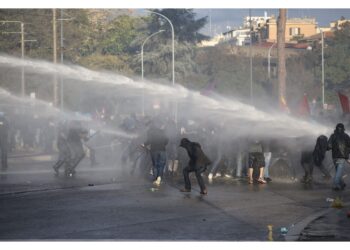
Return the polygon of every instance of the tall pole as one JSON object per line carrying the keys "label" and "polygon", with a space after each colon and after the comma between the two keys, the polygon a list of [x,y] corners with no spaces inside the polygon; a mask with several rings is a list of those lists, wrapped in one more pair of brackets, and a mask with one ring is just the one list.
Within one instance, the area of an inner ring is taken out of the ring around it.
{"label": "tall pole", "polygon": [[249,52],[250,62],[250,98],[251,104],[253,101],[253,76],[252,67],[253,69],[252,60],[252,26],[251,13],[251,9],[249,9],[249,16],[250,30],[249,34],[250,38]]}
{"label": "tall pole", "polygon": [[271,77],[270,65],[271,63],[271,51],[273,47],[274,47],[276,43],[273,43],[271,47],[269,48],[268,55],[268,79],[272,78]]}
{"label": "tall pole", "polygon": [[[26,90],[25,89],[25,78],[24,67],[22,64],[21,71],[21,96],[24,97],[25,95]],[[24,60],[24,29],[24,24],[25,23],[21,22],[21,59]]]}
{"label": "tall pole", "polygon": [[278,59],[278,70],[279,92],[279,103],[282,107],[287,108],[286,95],[286,74],[285,53],[285,38],[286,16],[286,9],[280,9],[279,11],[279,15],[277,23],[277,37]]}
{"label": "tall pole", "polygon": [[152,11],[148,10],[147,11],[160,16],[167,20],[169,23],[171,27],[172,33],[172,84],[175,85],[175,55],[174,36],[174,28],[172,22],[165,16],[157,12]]}
{"label": "tall pole", "polygon": [[[141,46],[141,76],[142,82],[144,79],[144,61],[143,56],[144,46],[147,41],[152,37],[159,33],[166,31],[164,30],[159,30],[159,31],[152,34],[145,39]],[[144,89],[142,92],[142,113],[143,117],[145,115],[144,104]]]}
{"label": "tall pole", "polygon": [[209,10],[209,33],[211,38],[212,36],[212,12],[211,14],[212,10],[210,8]]}
{"label": "tall pole", "polygon": [[[63,66],[63,59],[64,61],[63,54],[64,45],[63,30],[63,9],[61,9],[60,14],[61,18],[60,16],[60,55],[61,63]],[[60,79],[60,107],[62,111],[64,107],[64,89],[63,76],[61,76]]]}
{"label": "tall pole", "polygon": [[[52,23],[53,27],[53,63],[56,64],[57,62],[57,43],[56,24],[56,9],[52,9],[53,17]],[[54,81],[53,92],[53,103],[56,108],[58,104],[58,91],[57,76],[55,72],[53,80]]]}
{"label": "tall pole", "polygon": [[[169,23],[171,27],[172,33],[172,81],[173,87],[175,84],[175,52],[174,39],[175,41],[174,34],[174,28],[172,22],[165,16],[157,12],[147,10],[147,11],[160,16],[167,20]],[[176,101],[175,104],[175,111],[174,118],[176,125],[177,123],[177,117],[178,113],[177,108],[178,110],[177,103]]]}
{"label": "tall pole", "polygon": [[325,84],[324,79],[325,81],[324,76],[324,34],[322,30],[321,31],[322,47],[322,109],[324,108],[325,100]]}

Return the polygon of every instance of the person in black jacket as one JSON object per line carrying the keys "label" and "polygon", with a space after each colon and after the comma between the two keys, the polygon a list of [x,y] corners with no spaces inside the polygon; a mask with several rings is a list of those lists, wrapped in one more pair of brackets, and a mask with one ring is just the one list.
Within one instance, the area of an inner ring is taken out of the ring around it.
{"label": "person in black jacket", "polygon": [[[311,183],[312,181],[313,170],[314,166],[318,167],[323,174],[326,179],[330,179],[332,177],[331,176],[329,172],[325,167],[323,163],[327,149],[328,138],[324,135],[322,135],[317,138],[316,143],[316,144],[313,149],[311,145],[306,147],[303,151],[302,149],[301,158],[301,165],[303,166],[305,173],[304,177],[302,178],[301,182],[306,183]],[[304,146],[307,142],[303,142]]]}
{"label": "person in black jacket", "polygon": [[189,175],[190,172],[195,172],[196,177],[201,190],[201,194],[205,195],[207,194],[207,190],[205,186],[204,181],[201,175],[211,163],[209,159],[204,153],[201,148],[200,144],[196,142],[192,142],[188,139],[187,138],[183,138],[180,143],[180,147],[183,147],[187,152],[190,159],[188,166],[183,169],[183,172],[185,184],[185,188],[180,190],[182,192],[191,192],[191,185]]}
{"label": "person in black jacket", "polygon": [[166,146],[168,143],[168,139],[165,133],[164,129],[161,128],[161,122],[159,121],[153,121],[148,131],[147,132],[147,139],[145,143],[144,144],[145,147],[150,147],[150,151],[153,167],[153,171],[154,179],[153,184],[157,185],[158,187],[161,183],[161,180],[163,176],[164,170],[166,163]]}
{"label": "person in black jacket", "polygon": [[328,141],[328,150],[332,149],[332,156],[336,170],[336,173],[334,178],[333,189],[336,190],[343,190],[346,186],[342,178],[343,170],[347,161],[349,160],[350,146],[350,139],[349,135],[345,133],[345,128],[343,124],[342,123],[338,123],[335,128],[334,132],[330,137]]}

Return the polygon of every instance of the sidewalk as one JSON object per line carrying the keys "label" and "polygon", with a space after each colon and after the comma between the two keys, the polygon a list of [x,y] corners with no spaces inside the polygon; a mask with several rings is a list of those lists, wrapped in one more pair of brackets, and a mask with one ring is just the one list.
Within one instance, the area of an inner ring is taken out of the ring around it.
{"label": "sidewalk", "polygon": [[285,240],[290,241],[350,241],[350,217],[347,216],[350,211],[350,201],[346,202],[342,202],[343,207],[339,208],[332,207],[332,202],[329,203],[330,207],[326,209],[321,210],[305,218],[301,221],[296,224],[295,227],[290,230],[286,236]]}
{"label": "sidewalk", "polygon": [[332,208],[325,214],[319,217],[313,221],[301,232],[300,236],[299,241],[350,241],[350,217],[347,217],[347,213],[350,211],[349,204],[343,208]]}

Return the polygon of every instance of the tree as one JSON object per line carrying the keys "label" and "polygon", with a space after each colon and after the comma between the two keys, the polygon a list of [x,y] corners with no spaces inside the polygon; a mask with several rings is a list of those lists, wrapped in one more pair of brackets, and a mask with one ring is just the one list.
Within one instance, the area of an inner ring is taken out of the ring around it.
{"label": "tree", "polygon": [[127,53],[130,47],[130,43],[136,38],[138,34],[137,30],[137,26],[139,22],[139,19],[127,15],[123,15],[118,17],[108,24],[106,31],[105,31],[99,46],[100,52],[105,55],[119,55]]}
{"label": "tree", "polygon": [[[176,39],[180,42],[197,43],[210,38],[198,32],[203,28],[207,22],[207,17],[205,17],[195,20],[196,15],[192,9],[166,9],[158,10],[160,9],[155,9],[151,11],[157,12],[167,17],[172,23],[174,27],[174,31]],[[152,18],[149,27],[151,33],[155,32],[161,29],[165,30],[162,35],[166,37],[167,39],[171,38],[171,30],[168,22],[164,18],[160,16],[155,14],[151,14]]]}

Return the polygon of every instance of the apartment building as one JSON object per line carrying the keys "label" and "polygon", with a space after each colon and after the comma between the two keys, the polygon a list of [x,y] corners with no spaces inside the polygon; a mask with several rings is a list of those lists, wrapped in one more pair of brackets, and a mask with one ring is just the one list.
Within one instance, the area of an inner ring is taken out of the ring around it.
{"label": "apartment building", "polygon": [[[317,34],[317,24],[316,19],[310,18],[290,18],[292,19],[287,19],[286,24],[285,36],[286,42],[291,42],[305,37],[309,37],[314,35]],[[267,25],[267,33],[268,35],[267,42],[276,42],[277,40],[277,20],[274,18],[272,18],[268,20]]]}

